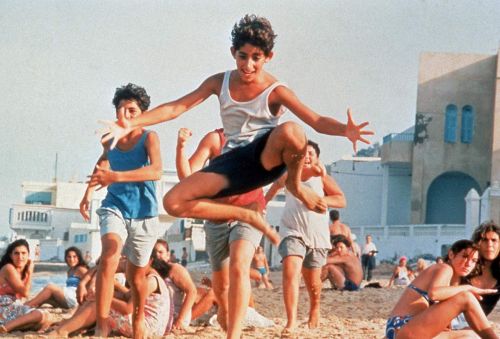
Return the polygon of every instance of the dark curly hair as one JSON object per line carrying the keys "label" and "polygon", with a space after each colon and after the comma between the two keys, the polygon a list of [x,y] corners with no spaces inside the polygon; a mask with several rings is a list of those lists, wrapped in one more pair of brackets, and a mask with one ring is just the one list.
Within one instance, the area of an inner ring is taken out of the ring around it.
{"label": "dark curly hair", "polygon": [[83,257],[81,250],[77,247],[73,246],[66,248],[64,256],[66,262],[66,258],[69,252],[74,252],[78,259],[78,263],[76,266],[76,267],[81,266],[88,268],[89,268],[88,265]]}
{"label": "dark curly hair", "polygon": [[[9,244],[0,260],[0,269],[6,265],[9,264],[13,264],[13,262],[11,256],[12,252],[19,246],[24,246],[27,250],[29,254],[30,251],[28,242],[24,239],[18,239]],[[23,270],[21,274],[21,278],[23,279],[26,277],[28,266],[26,266]]]}
{"label": "dark curly hair", "polygon": [[[473,232],[471,239],[474,243],[478,244],[482,240],[486,233],[493,232],[497,233],[500,238],[500,228],[495,222],[491,221],[487,221],[478,226]],[[500,281],[500,255],[492,261],[491,267],[491,271],[494,278]],[[482,275],[482,267],[484,263],[482,258],[480,258],[480,269],[477,273],[477,275]]]}
{"label": "dark curly hair", "polygon": [[246,14],[239,22],[234,25],[231,33],[232,41],[232,46],[235,50],[239,50],[244,45],[248,43],[261,49],[267,57],[274,47],[274,41],[277,36],[273,30],[270,22],[266,18],[257,16],[253,14]]}
{"label": "dark curly hair", "polygon": [[142,111],[146,111],[149,107],[150,103],[150,97],[144,88],[131,83],[130,83],[125,86],[120,87],[116,89],[114,97],[112,102],[116,109],[117,109],[121,100],[132,100],[136,102]]}

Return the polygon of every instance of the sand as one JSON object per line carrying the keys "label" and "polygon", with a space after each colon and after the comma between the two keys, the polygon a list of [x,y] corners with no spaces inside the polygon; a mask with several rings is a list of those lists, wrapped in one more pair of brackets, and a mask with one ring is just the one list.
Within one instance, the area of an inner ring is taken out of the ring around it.
{"label": "sand", "polygon": [[[308,297],[305,288],[301,289],[299,304],[299,319],[301,324],[295,333],[295,338],[383,338],[386,318],[402,292],[404,288],[396,287],[378,289],[374,288],[367,288],[357,292],[342,292],[331,290],[326,283],[322,292],[321,317],[319,327],[315,329],[310,329],[305,326],[308,316]],[[274,321],[276,326],[268,328],[244,328],[243,337],[248,338],[279,338],[286,321],[286,317],[282,299],[281,272],[271,272],[271,278],[275,286],[275,290],[253,289],[256,302],[256,308],[261,314]],[[200,326],[198,327],[191,327],[184,333],[171,334],[162,338],[220,338],[225,336],[220,328]],[[384,287],[387,283],[389,271],[387,267],[381,266],[375,272],[373,281],[379,281]],[[15,332],[1,337],[16,338],[20,337],[37,339],[46,337],[33,332]],[[488,318],[492,321],[496,332],[500,335],[500,309],[497,307]],[[58,318],[68,317],[67,312],[59,309],[46,308]],[[201,273],[193,273],[195,280],[201,279]]]}

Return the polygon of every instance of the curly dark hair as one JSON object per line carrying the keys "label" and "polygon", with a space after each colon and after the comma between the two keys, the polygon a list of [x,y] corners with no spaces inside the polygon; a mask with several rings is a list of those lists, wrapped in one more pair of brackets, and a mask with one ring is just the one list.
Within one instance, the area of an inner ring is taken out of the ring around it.
{"label": "curly dark hair", "polygon": [[76,255],[78,259],[78,263],[76,266],[76,267],[81,266],[88,268],[89,268],[88,265],[83,257],[81,250],[77,247],[73,246],[66,248],[64,255],[65,260],[66,262],[66,258],[69,252],[74,252]]}
{"label": "curly dark hair", "polygon": [[236,50],[240,49],[244,44],[248,43],[261,49],[267,57],[270,54],[274,46],[274,41],[277,36],[273,30],[270,22],[266,18],[257,16],[253,14],[246,14],[239,22],[234,25],[231,33],[232,41],[232,47]]}
{"label": "curly dark hair", "polygon": [[[29,254],[30,250],[29,247],[29,243],[24,239],[18,239],[9,244],[0,260],[0,269],[7,264],[13,264],[12,260],[11,255],[15,248],[22,246],[26,247],[26,248]],[[27,273],[28,265],[24,268],[24,269],[21,274],[21,278],[23,279],[25,278]]]}
{"label": "curly dark hair", "polygon": [[334,248],[339,242],[340,242],[344,243],[348,248],[351,247],[351,243],[348,238],[345,235],[339,234],[335,235],[332,235],[330,238],[331,243]]}
{"label": "curly dark hair", "polygon": [[150,97],[144,88],[131,83],[130,83],[125,86],[120,87],[116,89],[114,97],[112,101],[113,104],[117,109],[121,100],[132,100],[136,102],[142,111],[146,111],[149,107],[150,103]]}

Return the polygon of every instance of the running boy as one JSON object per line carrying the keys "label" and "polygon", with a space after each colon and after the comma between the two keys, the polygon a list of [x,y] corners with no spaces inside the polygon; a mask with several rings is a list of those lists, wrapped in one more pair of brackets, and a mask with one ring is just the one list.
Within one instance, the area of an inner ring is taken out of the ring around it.
{"label": "running boy", "polygon": [[[320,315],[321,279],[321,268],[325,264],[328,251],[331,248],[327,214],[309,210],[302,202],[293,195],[286,191],[285,205],[281,219],[279,232],[283,239],[280,244],[278,250],[283,259],[283,291],[285,307],[287,315],[287,323],[283,333],[287,335],[293,332],[297,322],[300,278],[302,274],[310,298],[310,308],[308,324],[309,328],[314,328],[318,326]],[[319,161],[320,150],[318,145],[312,141],[308,141],[307,151],[301,176],[302,185],[308,187],[323,198],[328,207],[343,208],[346,204],[345,196],[340,188]],[[286,174],[273,184],[266,194],[266,201],[270,201],[279,190],[285,186]]]}
{"label": "running boy", "polygon": [[356,149],[356,141],[369,142],[363,137],[374,133],[363,129],[368,123],[354,124],[349,109],[347,124],[343,124],[332,118],[319,115],[303,104],[290,89],[264,70],[264,65],[272,59],[275,35],[268,19],[248,14],[233,27],[231,52],[236,61],[236,69],[211,76],[192,92],[178,99],[159,106],[136,119],[117,123],[107,122],[110,133],[104,140],[116,139],[127,134],[136,127],[151,125],[173,119],[204,101],[212,95],[217,95],[220,102],[222,122],[227,140],[223,154],[202,170],[181,181],[164,196],[163,203],[167,213],[177,217],[190,217],[212,220],[238,220],[252,225],[261,230],[269,226],[259,212],[240,207],[215,202],[213,198],[243,193],[272,182],[288,169],[287,189],[309,209],[321,212],[326,211],[327,206],[324,200],[310,189],[301,184],[301,171],[306,149],[307,139],[303,130],[297,123],[289,122],[277,125],[286,108],[319,133],[348,137]]}
{"label": "running boy", "polygon": [[[159,233],[158,215],[155,182],[161,178],[162,168],[159,141],[157,133],[140,128],[136,128],[118,140],[116,148],[110,149],[110,142],[103,141],[103,151],[88,182],[88,186],[80,205],[80,211],[85,220],[89,220],[88,212],[92,194],[97,186],[108,187],[106,196],[97,212],[100,219],[102,249],[101,258],[97,273],[96,290],[97,322],[96,335],[106,337],[109,333],[108,320],[113,293],[114,274],[117,268],[122,250],[127,256],[127,279],[131,284],[131,290],[133,301],[133,338],[144,338],[144,308],[147,289],[146,278],[149,258]],[[150,99],[144,88],[131,84],[116,89],[113,101],[118,119],[122,121],[140,116],[149,107]]]}
{"label": "running boy", "polygon": [[[228,313],[231,314],[231,333],[240,333],[242,325],[251,296],[251,288],[249,278],[251,271],[250,265],[256,249],[262,237],[262,233],[248,224],[236,221],[232,222],[225,220],[206,220],[204,226],[206,237],[206,244],[212,270],[213,289],[218,305],[218,322],[225,331],[228,327]],[[199,171],[208,162],[219,156],[226,141],[222,129],[218,129],[208,133],[202,138],[193,154],[188,158],[185,153],[186,142],[191,138],[192,132],[186,128],[181,128],[178,133],[176,152],[176,165],[178,177],[182,180],[194,172]],[[262,187],[240,195],[217,199],[237,206],[250,206],[261,213],[265,207],[265,201]],[[270,229],[267,234],[278,235]],[[257,273],[260,281],[261,276]]]}

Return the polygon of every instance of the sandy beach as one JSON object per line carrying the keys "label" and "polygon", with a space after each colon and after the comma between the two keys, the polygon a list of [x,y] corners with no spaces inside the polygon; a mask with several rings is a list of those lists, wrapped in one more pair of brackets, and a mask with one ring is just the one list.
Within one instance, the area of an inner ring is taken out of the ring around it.
{"label": "sandy beach", "polygon": [[[404,289],[400,287],[384,288],[365,288],[358,292],[342,292],[331,290],[326,283],[322,292],[321,317],[319,328],[311,329],[304,325],[300,325],[296,332],[295,338],[383,338],[386,318]],[[275,326],[267,328],[257,328],[253,327],[245,328],[243,336],[247,338],[279,338],[286,321],[282,297],[281,271],[271,272],[271,278],[275,287],[275,290],[253,289],[257,311],[266,317],[274,321]],[[185,333],[173,333],[162,338],[176,338],[180,337],[197,338],[220,338],[225,336],[220,328],[208,326],[191,326]],[[302,324],[307,322],[308,312],[308,297],[305,288],[301,290],[299,304],[299,319]],[[390,268],[386,266],[380,266],[375,272],[373,281],[379,281],[383,286],[387,285]],[[46,336],[31,332],[16,332],[1,336],[7,338],[46,338]],[[500,336],[500,311],[497,307],[488,318],[494,323],[495,330]],[[66,310],[47,308],[58,320],[68,316]],[[193,277],[198,282],[202,275],[198,272],[193,272]]]}

